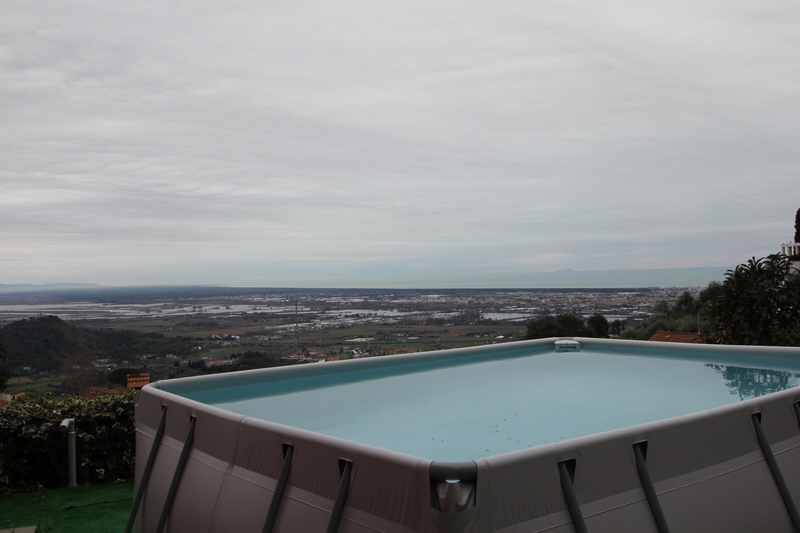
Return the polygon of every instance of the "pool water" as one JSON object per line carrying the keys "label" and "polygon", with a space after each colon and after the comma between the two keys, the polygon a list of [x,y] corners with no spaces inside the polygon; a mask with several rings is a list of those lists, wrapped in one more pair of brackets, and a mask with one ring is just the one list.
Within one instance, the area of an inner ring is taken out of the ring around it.
{"label": "pool water", "polygon": [[624,355],[586,350],[574,353],[544,353],[535,355],[476,359],[456,364],[414,365],[413,370],[355,372],[352,377],[312,377],[189,392],[180,395],[239,414],[312,431],[436,461],[467,461],[657,420],[684,415],[800,385],[800,369],[770,367],[755,358],[756,364],[735,360],[735,365],[683,358]]}

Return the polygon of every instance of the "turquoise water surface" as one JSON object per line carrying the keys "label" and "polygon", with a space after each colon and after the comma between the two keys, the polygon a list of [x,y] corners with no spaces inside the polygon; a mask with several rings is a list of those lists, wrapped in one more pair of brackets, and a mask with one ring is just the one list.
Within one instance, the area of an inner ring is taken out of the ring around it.
{"label": "turquoise water surface", "polygon": [[[436,365],[396,374],[384,370],[361,380],[315,377],[312,384],[301,385],[302,377],[286,383],[249,385],[246,394],[233,387],[183,395],[233,412],[430,459],[442,461],[464,461],[691,413],[798,386],[799,372],[750,366],[737,362],[737,366],[681,358],[623,355],[583,351],[575,353],[547,353],[522,357],[476,360],[467,364]],[[254,387],[262,392],[254,397]]]}

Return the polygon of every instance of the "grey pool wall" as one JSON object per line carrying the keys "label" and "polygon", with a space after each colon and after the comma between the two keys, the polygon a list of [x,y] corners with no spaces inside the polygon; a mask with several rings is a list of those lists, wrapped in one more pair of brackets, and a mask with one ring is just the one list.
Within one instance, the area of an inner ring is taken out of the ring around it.
{"label": "grey pool wall", "polygon": [[[692,414],[479,459],[465,464],[445,464],[228,412],[181,396],[185,392],[315,374],[322,376],[381,366],[391,367],[479,356],[499,350],[553,351],[555,338],[509,344],[246,372],[156,383],[142,389],[136,406],[137,446],[135,529],[139,531],[286,531],[399,532],[422,531],[518,532],[525,531],[793,531],[800,494],[800,430],[797,414],[800,389],[792,389]],[[761,357],[789,364],[800,359],[800,349],[695,345],[669,345],[673,357]],[[663,353],[663,343],[586,339],[574,339],[587,348],[643,355]]]}

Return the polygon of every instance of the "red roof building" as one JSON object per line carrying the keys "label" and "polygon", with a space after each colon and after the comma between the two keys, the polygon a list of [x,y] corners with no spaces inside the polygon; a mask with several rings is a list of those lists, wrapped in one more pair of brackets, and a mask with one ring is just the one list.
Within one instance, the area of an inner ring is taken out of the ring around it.
{"label": "red roof building", "polygon": [[129,389],[140,389],[146,385],[150,383],[150,373],[130,374],[127,375],[127,383],[126,387]]}
{"label": "red roof building", "polygon": [[684,332],[676,332],[658,331],[647,340],[651,341],[681,343],[702,343],[703,341],[700,335],[696,333]]}

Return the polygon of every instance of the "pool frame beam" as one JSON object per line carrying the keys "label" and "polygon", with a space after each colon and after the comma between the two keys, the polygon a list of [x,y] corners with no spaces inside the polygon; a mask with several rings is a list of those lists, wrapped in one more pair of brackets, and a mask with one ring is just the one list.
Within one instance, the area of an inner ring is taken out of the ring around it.
{"label": "pool frame beam", "polygon": [[[239,476],[236,470],[247,473],[249,486],[279,502],[285,492],[292,504],[281,505],[280,524],[294,523],[309,491],[308,475],[322,466],[322,488],[311,496],[329,503],[315,504],[315,512],[340,507],[336,530],[362,523],[381,531],[451,531],[450,525],[474,521],[475,533],[513,526],[543,529],[569,524],[560,483],[561,462],[576,458],[577,484],[569,480],[589,531],[595,530],[604,513],[619,513],[632,508],[642,531],[651,531],[656,513],[651,502],[658,501],[676,531],[702,531],[686,527],[686,517],[675,511],[685,504],[683,486],[702,491],[727,475],[721,492],[709,493],[708,508],[691,516],[701,526],[733,521],[764,520],[763,526],[775,531],[787,531],[782,521],[793,522],[786,514],[790,507],[777,489],[767,487],[776,479],[767,468],[768,456],[758,446],[752,414],[763,413],[763,429],[771,454],[783,472],[790,502],[800,502],[800,387],[700,412],[461,463],[430,461],[269,422],[252,419],[180,397],[180,388],[224,381],[229,376],[208,376],[191,381],[179,380],[145,386],[137,403],[137,449],[142,459],[158,452],[150,491],[145,476],[137,467],[137,489],[143,492],[142,521],[151,525],[136,531],[153,531],[154,515],[165,503],[160,486],[167,487],[166,473],[174,469],[172,497],[183,506],[194,495],[200,470],[213,470],[223,476]],[[658,354],[668,348],[689,357],[750,356],[755,348],[697,345],[668,347],[663,343],[576,338],[585,349],[604,349],[639,355]],[[344,371],[471,355],[497,346],[368,359],[280,369],[273,376],[294,376],[305,369],[317,376]],[[425,491],[425,507],[417,497],[400,506],[414,515],[393,527],[391,514],[365,516],[371,491],[384,490],[383,485],[414,488],[411,492]],[[447,480],[474,484],[477,496],[473,505],[451,515],[437,510],[426,488]],[[192,521],[217,524],[227,512],[213,504],[189,517],[176,512],[167,529]],[[270,458],[261,469],[242,460],[264,454],[254,449],[242,449],[242,432],[261,435]],[[757,348],[757,352],[777,361],[800,359],[800,349]],[[231,482],[225,481],[206,489],[217,493],[215,502],[231,501],[233,496],[223,493]],[[163,445],[156,438],[163,407],[170,406]],[[529,347],[535,352],[554,342],[555,338],[513,344]],[[197,419],[198,437],[193,446],[186,431],[190,418]],[[175,460],[178,449],[187,467],[183,484]],[[217,469],[204,457],[210,453],[231,466]],[[648,492],[641,474],[646,471],[656,499],[642,497]],[[606,483],[602,472],[620,472],[620,482]],[[245,378],[260,383],[265,371],[251,371]],[[262,505],[258,528],[266,526],[265,515],[272,512]],[[616,506],[598,510],[598,505],[611,497]],[[212,440],[224,433],[233,436],[229,443]],[[286,447],[281,454],[281,446],[292,446],[292,459],[287,461]],[[526,495],[537,500],[533,507],[521,499]],[[635,443],[648,442],[647,454]],[[646,467],[637,469],[637,453]],[[744,494],[751,497],[751,507],[743,502]],[[726,517],[719,509],[730,509],[733,515]],[[717,442],[725,442],[724,449],[715,448]],[[324,519],[331,526],[332,511]],[[164,446],[163,454],[151,448]],[[349,461],[351,473],[343,475]],[[332,488],[334,474],[339,488]],[[404,474],[394,467],[410,469]]]}

